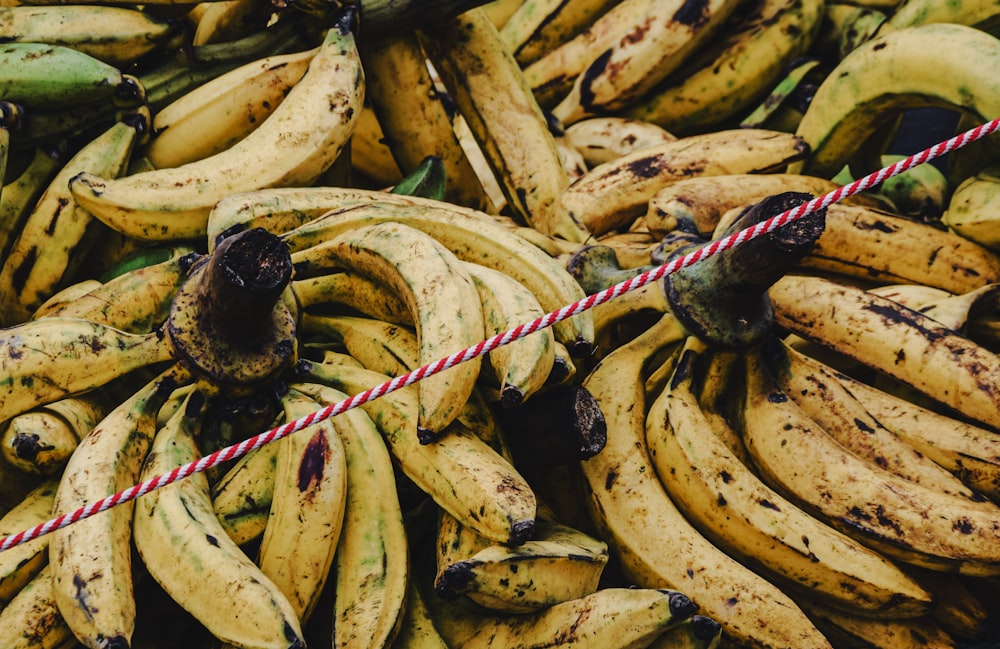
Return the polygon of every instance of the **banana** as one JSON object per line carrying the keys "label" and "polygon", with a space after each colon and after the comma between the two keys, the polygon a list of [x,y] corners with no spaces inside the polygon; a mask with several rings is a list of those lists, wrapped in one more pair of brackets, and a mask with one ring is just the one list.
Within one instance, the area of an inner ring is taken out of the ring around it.
{"label": "banana", "polygon": [[5,42],[32,42],[69,47],[116,67],[127,66],[154,50],[173,36],[177,28],[168,21],[157,18],[150,13],[129,7],[86,5],[29,6],[0,7],[0,37]]}
{"label": "banana", "polygon": [[532,539],[514,548],[498,544],[489,545],[463,560],[440,567],[434,591],[439,595],[453,600],[463,595],[487,609],[508,613],[528,613],[586,596],[596,591],[602,572],[609,559],[607,544],[571,527],[539,518]]}
{"label": "banana", "polygon": [[[324,308],[345,308],[350,313],[359,313],[374,319],[398,325],[412,326],[412,319],[405,304],[401,298],[373,280],[363,275],[347,271],[343,271],[296,280],[291,283],[291,290],[297,302],[300,312],[322,304]],[[302,317],[309,319],[307,311]]]}
{"label": "banana", "polygon": [[[133,520],[135,544],[144,566],[170,597],[199,621],[217,639],[240,646],[298,648],[305,646],[296,610],[280,589],[226,535],[213,510],[207,478],[200,472],[137,498]],[[196,389],[186,399],[185,405],[157,432],[142,468],[141,480],[147,480],[198,459],[201,455],[193,439],[200,427],[203,410],[209,397],[204,390]]]}
{"label": "banana", "polygon": [[[282,237],[293,253],[293,260],[304,273],[311,266],[322,262],[309,260],[327,246],[326,241],[352,229],[385,221],[393,221],[419,230],[433,237],[463,261],[478,263],[509,275],[529,289],[546,311],[554,311],[586,297],[580,286],[559,262],[522,238],[500,226],[483,213],[432,200],[371,192],[363,205],[352,205],[326,210],[323,217],[307,222],[286,232]],[[577,357],[587,355],[593,341],[592,318],[588,311],[554,324],[553,335]],[[272,229],[265,217],[252,219],[248,223]],[[211,228],[210,233],[229,220],[221,215],[219,225]],[[276,225],[284,226],[283,217],[279,212]],[[341,192],[329,189],[331,199]]]}
{"label": "banana", "polygon": [[965,484],[925,455],[903,438],[898,437],[867,410],[838,380],[834,372],[776,339],[771,339],[765,345],[768,367],[779,388],[793,399],[803,412],[851,452],[875,465],[940,493],[971,499],[980,499]]}
{"label": "banana", "polygon": [[705,131],[738,117],[751,110],[757,101],[777,83],[790,63],[807,51],[820,28],[825,0],[759,0],[745,10],[741,8],[727,23],[725,37],[698,51],[690,61],[624,112],[625,116],[657,124],[679,135]]}
{"label": "banana", "polygon": [[[940,493],[875,466],[855,456],[810,419],[793,400],[779,389],[764,367],[760,352],[746,353],[746,392],[741,434],[761,476],[778,491],[833,526],[888,557],[922,567],[979,576],[994,575],[1000,570],[997,535],[1000,506],[985,500],[977,501]],[[804,457],[810,458],[809,471],[801,468]]]}
{"label": "banana", "polygon": [[721,643],[723,632],[723,626],[717,621],[704,615],[696,614],[679,625],[669,630],[648,645],[648,649],[716,649]]}
{"label": "banana", "polygon": [[597,19],[618,4],[615,0],[586,0],[570,3],[559,0],[525,0],[508,18],[499,30],[504,45],[513,55],[518,64],[524,67],[552,50],[587,28]]}
{"label": "banana", "polygon": [[[925,222],[940,218],[950,199],[951,190],[947,176],[936,167],[928,163],[924,163],[884,180],[878,188],[878,193],[890,201],[896,211],[903,215]],[[880,159],[882,167],[887,167],[894,163],[902,162],[907,156],[895,154],[885,154]]]}
{"label": "banana", "polygon": [[434,37],[427,40],[426,52],[499,182],[511,212],[521,221],[545,233],[577,243],[585,242],[590,234],[562,205],[559,198],[570,182],[561,163],[554,136],[517,63],[504,45],[497,30],[482,9],[476,8],[465,12],[449,21]]}
{"label": "banana", "polygon": [[[49,562],[52,567],[55,598],[61,616],[84,645],[93,649],[128,646],[134,629],[135,609],[132,580],[131,546],[133,505],[129,501],[51,533],[49,539]],[[115,408],[82,440],[63,471],[52,510],[53,516],[63,515],[132,486],[138,481],[142,464],[153,438],[157,412],[173,390],[190,378],[187,370],[175,363]]]}
{"label": "banana", "polygon": [[60,399],[39,408],[15,416],[8,421],[2,435],[2,453],[8,462],[22,471],[48,476],[55,475],[62,470],[78,443],[109,411],[108,400],[95,390],[85,395]]}
{"label": "banana", "polygon": [[[783,75],[760,101],[738,124],[743,128],[766,128],[790,132],[794,132],[802,114],[795,100],[802,95],[811,84],[810,74],[815,75],[820,69],[820,60],[812,56],[803,56],[791,62]],[[825,24],[821,22],[820,30],[810,49],[811,54],[820,47],[820,39],[825,32]]]}
{"label": "banana", "polygon": [[929,23],[948,23],[972,26],[996,34],[996,30],[1000,23],[1000,5],[994,0],[984,0],[977,2],[949,3],[939,3],[926,0],[902,0],[892,11],[887,21],[879,30],[880,35],[892,31]]}
{"label": "banana", "polygon": [[84,295],[90,291],[102,286],[102,282],[97,279],[83,279],[72,283],[54,293],[39,305],[31,315],[30,319],[34,320],[45,316],[52,313],[61,308],[66,304]]}
{"label": "banana", "polygon": [[187,272],[198,257],[192,247],[180,246],[167,251],[170,256],[163,261],[129,270],[99,285],[72,300],[57,306],[47,312],[44,317],[81,318],[115,328],[128,333],[141,334],[152,332],[161,326],[168,318],[171,301],[187,278]]}
{"label": "banana", "polygon": [[[391,457],[375,424],[363,409],[351,409],[330,420],[340,437],[346,460],[346,505],[344,521],[336,551],[334,570],[333,647],[388,647],[401,626],[407,601],[409,574],[409,550]],[[322,406],[342,401],[349,396],[328,386],[313,385],[313,393]]]}
{"label": "banana", "polygon": [[[419,361],[422,366],[447,355],[475,345],[484,338],[483,313],[479,295],[468,272],[455,255],[435,239],[419,230],[397,223],[381,223],[345,232],[307,251],[312,259],[318,259],[329,268],[346,268],[366,275],[388,286],[404,300],[415,324],[419,347]],[[481,363],[476,358],[422,380],[417,385],[420,401],[419,435],[430,438],[438,434],[450,423],[469,395],[479,374]],[[294,254],[291,261],[298,269],[301,259]]]}
{"label": "banana", "polygon": [[769,292],[776,311],[776,324],[807,339],[835,350],[909,385],[938,402],[961,413],[967,417],[994,427],[999,425],[993,377],[1000,369],[996,356],[967,338],[921,314],[882,297],[824,279],[789,274],[777,282]]}
{"label": "banana", "polygon": [[913,568],[911,572],[934,596],[935,604],[930,613],[930,617],[948,634],[956,638],[972,641],[986,637],[989,627],[990,613],[987,603],[970,588],[968,579],[957,575]]}
{"label": "banana", "polygon": [[645,418],[643,376],[660,352],[686,335],[670,314],[603,358],[584,380],[582,385],[594,395],[606,417],[608,429],[607,445],[599,454],[581,463],[588,509],[627,581],[641,587],[674,588],[689,595],[699,606],[699,612],[722,622],[725,635],[737,644],[759,647],[824,647],[830,646],[793,602],[776,587],[718,549],[686,521],[657,480],[655,470],[645,448]]}
{"label": "banana", "polygon": [[220,153],[177,167],[144,172],[114,180],[105,180],[90,174],[78,174],[69,185],[78,204],[115,230],[145,241],[198,238],[205,235],[206,220],[213,205],[226,194],[265,187],[289,185],[308,185],[330,166],[349,139],[356,115],[360,112],[364,91],[364,77],[351,28],[355,11],[347,8],[329,30],[301,80],[267,119],[243,139]]}
{"label": "banana", "polygon": [[382,320],[366,317],[314,314],[305,313],[301,320],[301,330],[306,335],[316,335],[331,340],[346,349],[347,354],[358,360],[367,369],[390,376],[399,376],[419,367],[419,347],[415,331],[410,327],[405,327]]}
{"label": "banana", "polygon": [[569,645],[584,648],[645,647],[659,635],[692,616],[698,607],[687,596],[674,590],[647,588],[608,588],[601,589],[586,596],[558,604],[536,612],[519,615],[491,615],[457,605],[432,607],[432,614],[449,646],[460,646],[469,649],[491,648],[536,649]]}
{"label": "banana", "polygon": [[[554,338],[550,328],[545,328],[492,350],[486,356],[485,361],[491,368],[500,386],[501,402],[507,406],[517,405],[542,389],[551,373],[555,359],[553,347]],[[482,265],[465,262],[465,266],[479,294],[483,310],[486,337],[502,334],[522,324],[534,321],[545,313],[534,294],[510,276]]]}
{"label": "banana", "polygon": [[152,125],[153,136],[143,152],[155,169],[178,167],[225,151],[266,121],[304,75],[318,50],[313,48],[296,52],[266,57],[242,65],[195,88],[156,112]]}
{"label": "banana", "polygon": [[592,168],[565,191],[561,200],[569,209],[596,237],[626,226],[647,211],[649,200],[660,190],[684,178],[739,173],[769,173],[783,169],[787,164],[805,156],[808,150],[803,140],[790,134],[760,129],[728,129],[680,138],[674,141],[643,148]]}
{"label": "banana", "polygon": [[38,42],[11,42],[0,45],[0,65],[5,71],[0,87],[0,99],[15,102],[28,108],[47,110],[72,107],[95,102],[111,102],[116,99],[128,100],[141,90],[134,77],[123,74],[121,70],[90,55],[64,45],[55,45]]}
{"label": "banana", "polygon": [[653,464],[670,497],[699,530],[720,547],[776,579],[776,584],[787,584],[835,606],[862,615],[885,617],[910,617],[928,613],[932,596],[890,561],[805,512],[761,481],[727,446],[699,405],[695,386],[707,356],[704,345],[689,336],[667,386],[650,405],[646,420],[646,441]]}
{"label": "banana", "polygon": [[575,80],[593,61],[595,52],[604,51],[634,29],[654,0],[622,0],[596,18],[590,26],[569,40],[545,52],[541,56],[524,67],[524,77],[540,105],[549,110],[560,101],[573,86]]}
{"label": "banana", "polygon": [[839,372],[837,377],[845,387],[880,423],[928,457],[953,473],[975,490],[996,500],[1000,494],[1000,440],[996,440],[996,433],[955,418],[943,415],[873,387]]}
{"label": "banana", "polygon": [[207,3],[202,14],[198,19],[192,38],[192,46],[200,46],[212,43],[223,43],[243,37],[265,28],[273,13],[273,9],[269,4],[254,0],[221,0]]}
{"label": "banana", "polygon": [[31,210],[65,161],[64,156],[57,150],[45,147],[35,147],[31,160],[19,175],[14,179],[0,187],[0,260],[5,260],[9,253],[10,247],[23,225]]}
{"label": "banana", "polygon": [[[415,388],[409,386],[383,396],[362,406],[378,427],[401,471],[443,509],[485,538],[501,543],[520,544],[529,538],[533,530],[536,505],[534,494],[524,479],[510,463],[466,427],[456,422],[441,436],[428,445],[419,443],[416,424],[419,406]],[[311,363],[300,379],[325,384],[349,394],[356,394],[376,387],[390,379],[385,375],[342,364]],[[303,384],[298,389],[308,394],[317,394]]]}
{"label": "banana", "polygon": [[580,151],[588,167],[608,162],[643,147],[666,143],[678,139],[675,135],[650,122],[618,116],[598,116],[579,121],[565,128],[565,135],[569,143]]}
{"label": "banana", "polygon": [[361,58],[368,74],[366,93],[384,135],[385,143],[403,174],[412,173],[428,155],[435,155],[441,160],[447,181],[445,199],[453,203],[477,209],[485,209],[489,202],[482,185],[457,137],[444,99],[436,88],[427,64],[427,60],[416,33],[406,32],[364,41],[361,45]]}
{"label": "banana", "polygon": [[586,69],[577,77],[571,90],[552,111],[554,116],[566,125],[591,115],[613,113],[629,107],[673,72],[689,61],[692,55],[716,35],[739,4],[731,0],[700,0],[696,2],[679,2],[675,0],[653,0],[632,31],[596,55]]}
{"label": "banana", "polygon": [[[933,105],[970,113],[980,123],[1000,114],[1000,82],[988,71],[1000,64],[1000,40],[973,27],[948,23],[931,23],[888,33],[866,42],[844,57],[819,86],[796,131],[810,146],[810,154],[803,162],[789,166],[792,172],[831,177],[841,170],[858,147],[889,120],[908,108]],[[968,65],[969,60],[975,60],[977,65]]]}
{"label": "banana", "polygon": [[66,284],[80,265],[84,255],[104,229],[103,225],[75,202],[68,188],[69,180],[79,173],[88,172],[103,178],[113,178],[123,173],[139,134],[139,129],[131,123],[119,121],[82,148],[59,171],[36,203],[16,236],[0,271],[0,310],[3,314],[2,322],[7,326],[28,320],[41,303]]}
{"label": "banana", "polygon": [[[48,549],[49,539],[43,536],[13,547],[0,554],[0,611],[41,571],[48,561]],[[0,535],[7,537],[32,528],[47,521],[51,516],[54,497],[58,483],[58,479],[48,479],[27,493],[23,500],[0,518]]]}
{"label": "banana", "polygon": [[[331,568],[344,521],[348,490],[346,459],[342,438],[330,420],[323,420],[278,441],[271,505],[257,560],[259,568],[287,597],[300,622],[304,624],[312,614]],[[289,422],[309,415],[323,407],[314,398],[289,390],[282,398],[285,421]]]}
{"label": "banana", "polygon": [[1000,192],[1000,165],[985,168],[962,181],[954,190],[941,217],[941,222],[951,230],[964,238],[995,250],[1000,246],[1000,229],[996,224],[1000,215],[997,211],[995,201]]}
{"label": "banana", "polygon": [[392,649],[448,649],[447,644],[435,627],[430,611],[425,601],[423,592],[417,585],[415,577],[407,581],[406,605],[401,624],[396,636],[391,644]]}
{"label": "banana", "polygon": [[261,537],[266,527],[274,490],[278,444],[267,444],[241,457],[211,488],[213,508],[219,521],[227,535],[236,544],[242,546]]}
{"label": "banana", "polygon": [[69,649],[81,646],[61,616],[54,599],[52,574],[49,566],[44,566],[0,611],[0,623],[5,631],[4,644],[5,649]]}
{"label": "banana", "polygon": [[[958,235],[885,211],[863,206],[834,203],[827,208],[826,227],[813,249],[800,261],[801,268],[881,284],[922,284],[957,294],[963,294],[1000,280],[1000,257],[994,251]],[[890,256],[884,252],[888,249],[894,250]]]}
{"label": "banana", "polygon": [[82,393],[101,386],[133,369],[149,366],[173,358],[173,347],[161,330],[143,335],[128,334],[107,326],[77,318],[60,318],[48,317],[0,330],[4,387],[0,392],[0,420],[5,420],[35,407],[69,396]]}
{"label": "banana", "polygon": [[[366,100],[358,117],[351,138],[349,146],[350,168],[355,180],[352,184],[366,185],[381,188],[392,186],[404,177],[386,142],[386,138],[370,101]],[[323,184],[329,185],[333,183],[321,183],[317,181],[316,185]]]}
{"label": "banana", "polygon": [[929,649],[955,649],[957,645],[953,639],[928,617],[912,619],[874,619],[855,616],[813,603],[803,603],[803,607],[807,610],[816,623],[831,639],[836,645],[861,649],[900,649],[912,647],[916,637],[921,647]]}

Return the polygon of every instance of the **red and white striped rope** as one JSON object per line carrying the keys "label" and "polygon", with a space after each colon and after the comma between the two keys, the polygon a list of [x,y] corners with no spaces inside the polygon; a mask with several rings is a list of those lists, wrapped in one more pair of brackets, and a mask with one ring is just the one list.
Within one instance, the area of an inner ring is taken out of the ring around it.
{"label": "red and white striped rope", "polygon": [[22,532],[0,539],[0,552],[37,538],[189,476],[242,456],[267,444],[285,437],[322,420],[339,414],[461,363],[483,355],[496,348],[562,321],[580,313],[742,243],[766,234],[806,215],[847,197],[879,184],[888,178],[982,138],[1000,129],[1000,117],[967,131],[755,225],[714,241],[694,251],[527,323],[491,337],[475,345],[424,366],[339,402],[328,405],[308,415],[247,439],[95,502],[72,512],[64,514]]}

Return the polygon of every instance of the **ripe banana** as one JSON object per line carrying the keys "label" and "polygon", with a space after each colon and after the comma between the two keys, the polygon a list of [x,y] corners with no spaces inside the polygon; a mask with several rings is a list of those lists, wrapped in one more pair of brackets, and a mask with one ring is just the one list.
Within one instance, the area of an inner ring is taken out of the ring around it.
{"label": "ripe banana", "polygon": [[499,29],[500,35],[506,48],[512,53],[516,61],[523,67],[549,52],[587,28],[597,19],[618,4],[615,0],[586,0],[570,3],[559,0],[526,0],[513,12]]}
{"label": "ripe banana", "polygon": [[[494,349],[487,354],[485,362],[491,369],[499,385],[501,401],[505,406],[514,406],[524,401],[543,388],[552,371],[555,358],[553,346],[554,340],[551,329],[546,328]],[[502,334],[522,324],[534,321],[545,314],[534,294],[510,276],[482,265],[465,262],[465,266],[479,294],[483,310],[486,337]]]}
{"label": "ripe banana", "polygon": [[4,643],[5,649],[36,649],[40,647],[56,649],[68,649],[81,646],[74,635],[61,616],[54,599],[52,574],[50,566],[44,566],[0,611],[0,623],[5,631]]}
{"label": "ripe banana", "polygon": [[973,27],[948,23],[931,23],[888,33],[865,43],[844,57],[819,86],[796,131],[812,148],[807,159],[790,167],[789,171],[829,177],[840,171],[858,147],[858,142],[864,142],[892,117],[909,108],[932,105],[972,113],[980,123],[1000,114],[1000,82],[989,71],[1000,65],[1000,40]]}
{"label": "ripe banana", "polygon": [[967,25],[995,34],[1000,21],[1000,7],[995,0],[986,0],[979,2],[947,3],[931,2],[927,0],[902,0],[891,13],[887,21],[879,30],[880,35],[891,31],[928,23],[949,23]]}
{"label": "ripe banana", "polygon": [[82,296],[88,292],[103,285],[99,279],[84,279],[73,283],[57,291],[39,305],[31,315],[32,320],[45,316],[61,308],[66,304]]}
{"label": "ripe banana", "polygon": [[227,535],[236,544],[242,546],[260,538],[264,532],[268,518],[274,489],[274,478],[277,462],[277,444],[268,444],[241,457],[211,488],[213,508],[219,521]]}
{"label": "ripe banana", "polygon": [[[378,427],[402,472],[443,509],[484,537],[500,543],[521,544],[530,537],[534,524],[536,504],[534,494],[524,479],[510,463],[466,427],[456,422],[431,444],[420,444],[417,438],[418,401],[415,387],[408,386],[374,400],[362,406]],[[375,387],[389,380],[387,376],[348,365],[311,362],[300,380],[322,383],[352,395]],[[308,394],[315,394],[303,383],[298,389]]]}
{"label": "ripe banana", "polygon": [[941,217],[941,222],[951,230],[965,238],[995,250],[1000,246],[1000,236],[996,233],[1000,229],[996,225],[999,216],[995,201],[1000,192],[1000,165],[985,168],[962,181],[954,190]]}
{"label": "ripe banana", "polygon": [[710,130],[751,110],[756,102],[777,83],[790,63],[807,51],[820,28],[825,0],[760,0],[745,9],[740,9],[727,23],[725,35],[710,46],[698,50],[690,61],[623,113],[629,117],[658,124],[679,135]]}
{"label": "ripe banana", "polygon": [[301,329],[304,335],[318,336],[332,341],[345,349],[347,354],[359,361],[366,369],[390,376],[399,376],[419,367],[419,347],[416,334],[412,328],[373,318],[344,315],[328,315],[304,313],[301,319]]}
{"label": "ripe banana", "polygon": [[209,2],[204,5],[204,12],[199,16],[192,38],[192,45],[196,47],[212,43],[222,43],[238,39],[265,28],[272,15],[272,7],[257,0],[223,0]]}
{"label": "ripe banana", "polygon": [[[348,488],[346,460],[342,438],[330,420],[322,420],[278,441],[271,502],[268,518],[256,561],[261,570],[287,597],[300,622],[304,624],[312,614],[334,561],[334,555],[344,522]],[[310,415],[324,405],[312,397],[290,390],[281,397],[285,421],[292,421]]]}
{"label": "ripe banana", "polygon": [[360,112],[364,91],[364,77],[351,28],[355,10],[347,9],[327,32],[326,37],[301,80],[267,119],[243,139],[221,153],[177,167],[144,172],[114,180],[105,180],[90,174],[78,174],[69,185],[78,204],[115,230],[144,241],[199,238],[205,235],[206,219],[213,205],[225,195],[265,187],[310,184],[331,165],[349,139],[356,115]]}
{"label": "ripe banana", "polygon": [[689,524],[670,499],[659,482],[645,446],[645,411],[636,405],[644,403],[644,374],[656,363],[657,353],[686,335],[671,314],[602,359],[582,383],[594,395],[606,417],[608,429],[607,445],[599,454],[581,463],[588,507],[603,540],[607,542],[626,579],[640,587],[674,588],[689,594],[699,607],[699,612],[721,621],[725,634],[735,642],[760,647],[820,647],[829,649],[829,644],[788,597],[769,582],[720,551]]}
{"label": "ripe banana", "polygon": [[134,77],[124,75],[120,69],[71,47],[35,42],[11,42],[0,45],[0,65],[5,71],[0,86],[0,100],[12,101],[29,108],[44,110],[73,107],[96,102],[129,101],[142,90]]}
{"label": "ripe banana", "polygon": [[716,35],[739,3],[731,0],[699,0],[695,2],[679,2],[675,0],[654,0],[636,23],[633,31],[625,34],[615,43],[595,56],[592,62],[577,78],[571,90],[553,110],[554,116],[566,125],[591,115],[620,111],[631,105],[689,60],[690,56]]}
{"label": "ripe banana", "polygon": [[908,617],[926,614],[930,607],[931,595],[890,561],[805,512],[761,481],[737,456],[730,452],[703,412],[695,394],[697,377],[706,361],[705,345],[689,337],[667,386],[651,404],[646,419],[646,439],[651,460],[670,497],[699,530],[720,547],[775,578],[778,585],[785,584],[862,616]]}
{"label": "ripe banana", "polygon": [[79,173],[88,172],[103,178],[114,178],[123,173],[139,134],[137,126],[121,120],[87,144],[62,167],[41,196],[22,225],[0,270],[0,310],[3,324],[7,326],[28,320],[41,303],[66,284],[80,265],[85,254],[105,227],[75,202],[68,188],[69,180]]}
{"label": "ripe banana", "polygon": [[888,429],[859,402],[852,395],[838,380],[835,373],[775,338],[765,343],[768,367],[779,388],[793,399],[803,412],[851,452],[875,465],[940,493],[973,499],[979,499],[965,484],[922,453],[911,444]]}
{"label": "ripe banana", "polygon": [[412,319],[404,302],[395,294],[368,277],[350,271],[342,271],[292,281],[290,287],[298,305],[299,312],[307,319],[307,308],[321,305],[331,308],[346,307],[349,312],[359,313],[374,319],[399,325],[412,326]]}
{"label": "ripe banana", "polygon": [[[144,566],[170,597],[198,620],[217,639],[240,646],[298,648],[305,647],[297,614],[285,595],[226,535],[213,510],[207,479],[201,472],[137,498],[133,522],[135,544]],[[209,396],[203,389],[195,389],[186,398],[186,402],[168,422],[157,431],[148,456],[143,464],[140,479],[147,480],[198,459],[200,454],[195,442]]]}
{"label": "ripe banana", "polygon": [[445,197],[449,202],[477,209],[486,209],[488,202],[483,187],[455,133],[446,103],[435,85],[429,69],[426,56],[415,33],[389,34],[381,38],[364,40],[361,45],[361,58],[367,72],[366,94],[383,132],[385,143],[402,173],[410,174],[431,154],[441,159],[447,181]]}
{"label": "ripe banana", "polygon": [[143,335],[128,334],[100,324],[76,318],[60,318],[48,317],[0,330],[3,365],[3,388],[0,392],[0,419],[4,420],[35,407],[68,396],[85,392],[101,386],[133,369],[149,366],[172,358],[173,348],[161,330]]}
{"label": "ripe banana", "polygon": [[266,121],[304,75],[318,50],[314,48],[297,52],[266,57],[244,64],[193,89],[156,112],[152,125],[153,136],[143,152],[153,166],[160,169],[178,167],[225,151]]}
{"label": "ripe banana", "polygon": [[813,603],[803,602],[803,606],[816,621],[817,625],[839,646],[847,646],[858,649],[901,649],[913,646],[914,638],[919,638],[920,645],[929,649],[954,649],[956,645],[953,639],[945,632],[929,617],[910,619],[890,619],[886,620],[867,618],[852,615],[827,607]]}
{"label": "ripe banana", "polygon": [[[133,506],[130,501],[53,532],[49,538],[49,562],[52,567],[55,597],[60,613],[77,638],[88,648],[128,647],[134,629],[135,611],[132,580],[131,548]],[[142,465],[154,436],[157,412],[176,387],[190,380],[188,371],[175,363],[115,408],[82,440],[63,471],[52,510],[53,516],[69,514],[82,507],[132,486],[138,482]]]}
{"label": "ripe banana", "polygon": [[545,52],[541,56],[524,67],[525,79],[539,103],[544,109],[549,109],[558,103],[573,86],[575,80],[593,61],[595,52],[604,51],[633,29],[655,0],[622,0],[596,18],[592,24],[571,39]]}
{"label": "ripe banana", "polygon": [[[778,388],[766,369],[760,351],[746,353],[746,392],[741,435],[762,477],[777,490],[815,515],[884,555],[903,562],[938,570],[983,576],[997,574],[1000,569],[997,535],[1000,528],[1000,506],[985,500],[979,501],[943,494],[879,468],[855,456],[810,419],[792,399]],[[811,458],[807,468],[802,466],[802,458]]]}
{"label": "ripe banana", "polygon": [[33,42],[68,47],[88,55],[115,67],[127,66],[154,50],[173,36],[177,28],[171,22],[157,18],[153,14],[130,7],[87,5],[27,6],[0,7],[0,37],[5,42]]}
{"label": "ripe banana", "polygon": [[[303,253],[315,262],[310,271],[343,268],[366,275],[390,287],[406,304],[414,322],[420,349],[419,362],[423,365],[476,344],[484,338],[483,312],[478,293],[469,274],[454,254],[432,237],[416,229],[397,223],[381,223],[347,231]],[[450,423],[469,395],[479,374],[481,361],[474,359],[422,380],[417,385],[420,401],[419,435],[429,439],[438,434]],[[293,255],[292,262],[300,270],[303,255]]]}
{"label": "ripe banana", "polygon": [[592,168],[565,191],[561,200],[569,209],[596,237],[630,225],[632,221],[646,212],[649,200],[660,190],[679,180],[696,175],[703,176],[742,173],[768,173],[782,169],[789,163],[806,156],[807,148],[803,140],[791,134],[759,129],[735,129],[709,132],[643,148]]}
{"label": "ripe banana", "polygon": [[561,163],[554,136],[517,63],[504,45],[497,30],[482,9],[476,8],[465,12],[450,21],[425,44],[428,55],[494,173],[511,210],[519,220],[545,233],[577,243],[586,241],[590,234],[560,203],[560,196],[569,184],[569,179]]}
{"label": "ripe banana", "polygon": [[23,471],[49,476],[55,475],[61,471],[82,438],[108,413],[109,407],[106,399],[97,391],[92,391],[84,395],[60,399],[41,407],[15,416],[8,421],[2,435],[2,453],[6,460],[13,466]]}
{"label": "ripe banana", "polygon": [[551,606],[543,610],[519,615],[488,615],[457,605],[432,607],[432,614],[449,646],[460,646],[469,649],[536,649],[569,645],[583,648],[644,647],[661,634],[689,618],[699,608],[687,596],[674,590],[647,588],[604,588],[583,597]]}
{"label": "ripe banana", "polygon": [[[375,424],[364,410],[352,409],[330,420],[339,435],[346,460],[346,507],[332,574],[334,580],[333,641],[335,647],[389,646],[402,624],[409,581],[409,553],[391,457]],[[314,384],[309,389],[321,406],[348,399],[347,394],[326,386]]]}
{"label": "ripe banana", "polygon": [[[0,554],[0,610],[10,602],[22,588],[32,580],[46,564],[48,559],[48,537],[42,536],[14,547]],[[0,518],[0,536],[7,537],[35,527],[50,519],[56,489],[58,485],[58,479],[48,479],[27,493],[23,500]]]}
{"label": "ripe banana", "polygon": [[400,627],[392,645],[393,649],[448,649],[447,645],[435,627],[430,611],[425,601],[423,592],[417,585],[415,577],[407,581],[406,605]]}
{"label": "ripe banana", "polygon": [[0,261],[5,260],[9,252],[11,244],[23,226],[25,220],[41,194],[45,191],[54,176],[65,161],[63,154],[48,147],[35,147],[31,160],[17,177],[0,187]]}
{"label": "ripe banana", "polygon": [[579,121],[565,128],[565,137],[570,144],[580,151],[588,167],[608,162],[637,149],[676,140],[676,136],[657,125],[650,122],[617,116],[599,116]]}
{"label": "ripe banana", "polygon": [[996,386],[1000,376],[1000,363],[994,354],[965,337],[921,314],[882,297],[825,279],[788,274],[772,286],[769,294],[775,308],[777,325],[802,337],[839,352],[900,381],[967,417],[994,427],[999,425]]}

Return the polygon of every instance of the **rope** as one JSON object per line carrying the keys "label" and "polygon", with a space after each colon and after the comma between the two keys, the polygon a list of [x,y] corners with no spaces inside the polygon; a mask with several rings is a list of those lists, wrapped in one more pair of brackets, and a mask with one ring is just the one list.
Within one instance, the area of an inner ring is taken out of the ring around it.
{"label": "rope", "polygon": [[879,184],[886,179],[980,139],[1000,129],[1000,117],[967,131],[755,225],[714,241],[690,253],[507,331],[493,336],[475,345],[407,373],[339,402],[328,405],[310,414],[215,452],[76,510],[0,540],[0,552],[32,540],[182,479],[244,455],[272,442],[283,438],[326,418],[332,417],[445,370],[455,365],[481,356],[501,346],[562,321],[728,249],[771,232],[814,211]]}

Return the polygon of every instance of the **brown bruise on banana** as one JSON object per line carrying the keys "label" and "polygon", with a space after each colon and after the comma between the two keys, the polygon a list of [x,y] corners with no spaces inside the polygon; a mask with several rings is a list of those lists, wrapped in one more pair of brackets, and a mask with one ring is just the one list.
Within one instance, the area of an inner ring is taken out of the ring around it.
{"label": "brown bruise on banana", "polygon": [[310,501],[314,494],[310,493],[322,482],[326,466],[329,461],[332,452],[323,430],[317,430],[308,443],[299,466],[297,484],[300,493],[309,494]]}

